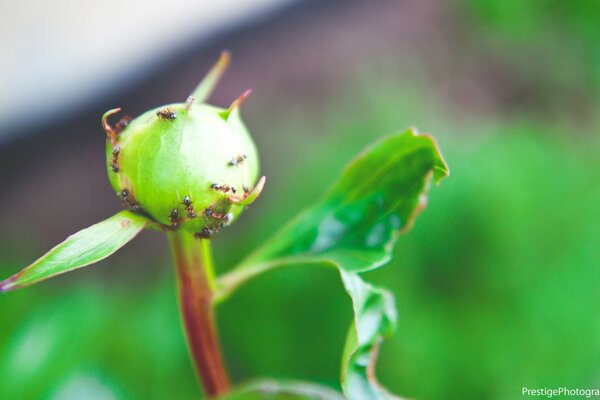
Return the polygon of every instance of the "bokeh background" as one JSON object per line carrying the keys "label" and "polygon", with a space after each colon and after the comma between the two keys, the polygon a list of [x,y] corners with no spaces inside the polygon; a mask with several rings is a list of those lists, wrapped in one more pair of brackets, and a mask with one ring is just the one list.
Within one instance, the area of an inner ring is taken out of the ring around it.
{"label": "bokeh background", "polygon": [[[0,119],[0,275],[7,278],[68,235],[107,217],[121,209],[105,178],[104,139],[99,116],[117,105],[133,116],[160,104],[183,100],[224,47],[234,52],[233,65],[212,100],[224,107],[248,87],[255,90],[242,111],[259,147],[268,184],[260,200],[235,225],[214,239],[218,269],[224,272],[303,207],[319,197],[353,155],[376,138],[412,125],[437,136],[453,175],[432,191],[429,205],[410,233],[400,238],[393,263],[366,277],[395,292],[399,314],[398,333],[383,345],[377,372],[384,384],[397,393],[419,399],[520,399],[522,387],[600,388],[600,155],[600,3],[596,0],[412,0],[224,1],[218,6],[189,1],[51,2],[3,2],[0,30]],[[173,272],[164,237],[149,231],[114,256],[90,268],[56,278],[30,288],[0,295],[0,399],[192,399],[201,397],[179,322]],[[318,381],[337,389],[341,351],[352,311],[335,272],[316,268],[291,268],[266,274],[240,290],[218,310],[220,332],[231,373],[236,382],[260,376]]]}

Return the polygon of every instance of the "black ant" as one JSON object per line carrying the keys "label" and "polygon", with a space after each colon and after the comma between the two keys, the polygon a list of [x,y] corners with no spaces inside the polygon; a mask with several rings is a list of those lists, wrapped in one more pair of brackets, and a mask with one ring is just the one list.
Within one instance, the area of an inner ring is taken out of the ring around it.
{"label": "black ant", "polygon": [[194,236],[198,238],[209,239],[213,236],[213,230],[207,227],[205,227],[199,232],[194,235]]}
{"label": "black ant", "polygon": [[219,220],[222,220],[225,216],[226,214],[215,211],[214,210],[210,208],[206,208],[204,212],[204,213],[207,217]]}
{"label": "black ant", "polygon": [[222,218],[222,221],[220,225],[221,228],[228,226],[233,218],[233,214],[232,213],[228,213]]}
{"label": "black ant", "polygon": [[175,208],[170,212],[169,217],[169,219],[173,228],[177,227],[177,226],[179,223],[179,212],[177,208]]}
{"label": "black ant", "polygon": [[184,196],[182,203],[185,207],[186,209],[187,215],[189,218],[193,218],[195,217],[195,213],[193,207],[193,200],[192,202],[189,196]]}
{"label": "black ant", "polygon": [[132,119],[132,118],[128,116],[124,116],[116,123],[115,128],[117,129],[118,133],[120,133],[128,126]]}
{"label": "black ant", "polygon": [[156,114],[159,118],[168,120],[172,120],[177,118],[177,114],[172,110],[170,108],[166,108],[156,112]]}
{"label": "black ant", "polygon": [[217,183],[213,183],[211,186],[212,189],[220,191],[224,193],[226,193],[230,191],[235,194],[236,190],[236,189],[226,184],[221,185]]}
{"label": "black ant", "polygon": [[223,213],[215,211],[214,210],[210,208],[206,208],[204,212],[207,217],[212,218],[218,220],[224,221],[228,223],[232,218],[232,214],[230,213]]}
{"label": "black ant", "polygon": [[125,189],[124,189],[119,193],[119,197],[121,197],[122,201],[128,206],[131,211],[138,213],[142,211],[141,207],[136,201],[132,194],[131,194],[129,190]]}
{"label": "black ant", "polygon": [[113,172],[118,173],[120,169],[118,163],[118,159],[120,151],[120,146],[117,145],[113,148],[112,153],[112,157],[110,163],[111,168]]}

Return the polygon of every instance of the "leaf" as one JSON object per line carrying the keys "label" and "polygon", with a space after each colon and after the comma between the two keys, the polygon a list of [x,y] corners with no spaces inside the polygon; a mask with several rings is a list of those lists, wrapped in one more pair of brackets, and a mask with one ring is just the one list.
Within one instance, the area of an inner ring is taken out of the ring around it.
{"label": "leaf", "polygon": [[360,154],[347,166],[339,180],[324,198],[301,214],[248,257],[236,268],[219,280],[217,299],[222,300],[240,285],[257,275],[274,268],[287,265],[310,264],[333,266],[339,269],[345,289],[351,297],[355,316],[346,343],[342,365],[341,383],[345,394],[350,400],[369,400],[398,399],[380,386],[375,377],[375,362],[381,341],[392,333],[396,324],[396,312],[392,295],[385,290],[364,282],[359,274],[380,267],[390,261],[397,234],[410,228],[417,215],[426,206],[427,192],[432,179],[437,183],[449,174],[448,169],[432,137],[418,134],[413,128],[403,133],[389,136],[377,142]]}
{"label": "leaf", "polygon": [[354,314],[354,319],[347,338],[342,359],[342,368],[341,379],[342,387],[348,398],[352,400],[375,399],[401,399],[386,391],[377,381],[375,375],[375,366],[380,344],[384,338],[391,336],[396,327],[397,313],[393,296],[389,291],[374,286],[364,282],[358,274],[339,269],[346,290],[352,299]]}
{"label": "leaf", "polygon": [[231,59],[231,55],[229,51],[222,51],[218,61],[213,65],[207,74],[194,90],[191,96],[194,98],[194,101],[201,103],[205,102],[210,96],[216,87],[229,65]]}
{"label": "leaf", "polygon": [[340,179],[323,199],[302,213],[249,256],[235,269],[220,279],[221,296],[225,296],[247,280],[272,268],[290,264],[326,263],[332,266],[341,266],[345,271],[363,272],[377,268],[390,261],[391,253],[398,231],[410,228],[415,217],[426,205],[428,187],[432,178],[436,183],[448,175],[448,169],[432,137],[418,134],[413,128],[403,133],[389,136],[377,142],[358,155],[345,169]]}
{"label": "leaf", "polygon": [[21,288],[60,274],[95,263],[111,255],[131,240],[151,222],[147,218],[128,211],[121,211],[114,216],[80,231],[70,236],[64,241],[52,249],[43,256],[21,271],[0,283],[0,292]]}
{"label": "leaf", "polygon": [[341,394],[327,387],[311,383],[268,380],[262,380],[247,384],[234,391],[233,393],[220,398],[220,400],[344,400]]}

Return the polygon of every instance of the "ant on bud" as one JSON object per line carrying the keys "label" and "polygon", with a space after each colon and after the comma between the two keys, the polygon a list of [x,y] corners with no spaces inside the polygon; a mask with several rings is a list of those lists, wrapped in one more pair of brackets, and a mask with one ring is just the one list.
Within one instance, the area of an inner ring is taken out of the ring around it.
{"label": "ant on bud", "polygon": [[229,193],[227,192],[231,191],[234,193],[236,192],[235,188],[232,187],[226,184],[221,185],[217,183],[213,183],[211,186],[212,189],[220,191],[224,193]]}
{"label": "ant on bud", "polygon": [[186,195],[187,196],[184,196],[182,203],[185,207],[186,209],[187,215],[189,218],[193,218],[195,217],[195,213],[193,207],[193,201],[191,201],[190,197]]}
{"label": "ant on bud", "polygon": [[179,212],[177,208],[172,209],[172,210],[169,215],[169,219],[173,228],[177,227],[177,226],[179,223]]}
{"label": "ant on bud", "polygon": [[220,225],[221,228],[228,226],[231,222],[233,218],[233,214],[232,213],[228,213],[221,219],[223,220]]}
{"label": "ant on bud", "polygon": [[128,116],[124,116],[119,120],[115,126],[115,127],[119,133],[123,131],[129,124],[131,122],[132,118]]}
{"label": "ant on bud", "polygon": [[113,172],[118,173],[120,169],[118,163],[118,158],[120,151],[120,146],[117,145],[113,148],[112,153],[112,157],[110,163],[111,168]]}
{"label": "ant on bud", "polygon": [[231,159],[227,164],[229,166],[237,166],[242,164],[247,158],[248,157],[244,154],[241,154]]}
{"label": "ant on bud", "polygon": [[138,213],[142,211],[142,210],[141,206],[137,203],[135,199],[129,190],[125,189],[122,189],[118,194],[122,201],[127,205],[130,210],[136,213]]}
{"label": "ant on bud", "polygon": [[161,119],[168,120],[172,120],[177,118],[177,115],[174,111],[169,108],[165,108],[156,112],[156,115]]}
{"label": "ant on bud", "polygon": [[210,208],[206,208],[204,212],[204,213],[207,217],[212,218],[218,220],[224,221],[225,223],[229,223],[232,219],[233,218],[233,214],[229,213],[224,213],[218,212]]}
{"label": "ant on bud", "polygon": [[194,235],[197,238],[210,239],[213,235],[213,230],[207,227],[205,227],[199,232]]}

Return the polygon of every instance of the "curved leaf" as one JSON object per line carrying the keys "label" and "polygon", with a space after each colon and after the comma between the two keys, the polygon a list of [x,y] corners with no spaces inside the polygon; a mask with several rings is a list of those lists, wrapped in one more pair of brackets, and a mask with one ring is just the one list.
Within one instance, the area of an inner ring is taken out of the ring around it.
{"label": "curved leaf", "polygon": [[380,386],[375,377],[375,364],[380,342],[393,332],[396,324],[396,312],[393,296],[385,290],[364,282],[359,274],[379,267],[389,262],[397,234],[410,228],[417,215],[426,205],[428,188],[432,179],[437,183],[449,174],[448,169],[432,137],[418,134],[413,128],[403,133],[387,137],[368,148],[347,166],[340,179],[323,199],[300,215],[247,258],[236,269],[219,279],[218,299],[223,299],[237,287],[258,274],[279,266],[299,264],[314,264],[338,267],[345,289],[351,297],[355,316],[346,342],[342,365],[341,382],[345,395],[352,400],[369,400],[398,399]]}
{"label": "curved leaf", "polygon": [[121,211],[114,216],[80,231],[70,236],[64,241],[52,249],[43,256],[21,271],[0,283],[0,292],[16,289],[30,285],[51,277],[60,274],[98,262],[112,254],[131,240],[150,222],[147,218],[128,211]]}
{"label": "curved leaf", "polygon": [[327,387],[311,383],[286,381],[264,380],[254,382],[244,385],[230,394],[220,398],[220,400],[321,400],[344,400],[341,394]]}
{"label": "curved leaf", "polygon": [[358,274],[339,269],[346,290],[352,299],[354,314],[354,318],[346,341],[342,363],[341,381],[342,387],[348,398],[352,400],[381,399],[391,400],[400,398],[389,393],[377,382],[375,375],[375,368],[379,347],[383,339],[391,335],[394,331],[396,326],[397,314],[393,295],[388,291],[364,282]]}
{"label": "curved leaf", "polygon": [[323,199],[301,214],[248,257],[234,270],[220,279],[221,296],[225,296],[239,285],[256,275],[273,268],[292,263],[324,263],[341,266],[345,271],[362,272],[377,268],[389,262],[398,231],[410,228],[415,217],[426,206],[428,185],[432,179],[437,183],[448,175],[448,169],[432,137],[418,134],[414,128],[402,133],[389,136],[377,142],[358,155],[345,169],[340,179]]}

